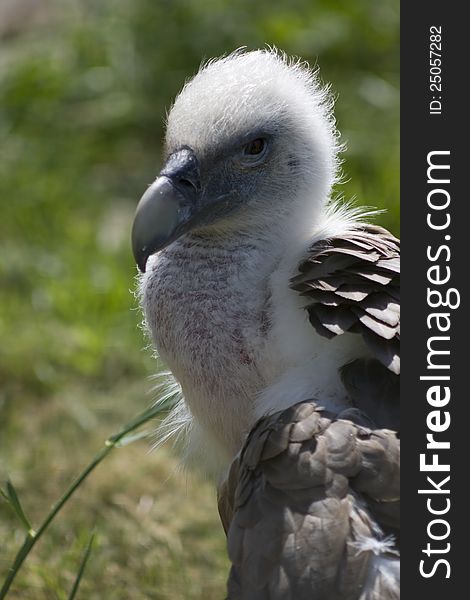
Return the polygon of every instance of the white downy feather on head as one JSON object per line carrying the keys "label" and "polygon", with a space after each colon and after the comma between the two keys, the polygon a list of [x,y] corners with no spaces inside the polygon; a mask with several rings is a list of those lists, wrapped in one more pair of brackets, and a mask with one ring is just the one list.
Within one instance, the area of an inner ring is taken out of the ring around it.
{"label": "white downy feather on head", "polygon": [[[277,138],[270,165],[264,169],[268,185],[247,186],[243,193],[254,196],[250,211],[224,220],[224,227],[243,229],[243,225],[264,227],[292,216],[296,230],[301,229],[308,223],[310,228],[327,201],[339,169],[338,154],[341,148],[333,114],[333,100],[328,87],[321,84],[317,70],[312,70],[306,62],[288,57],[274,48],[247,52],[240,49],[227,56],[204,63],[199,72],[185,84],[168,113],[165,149],[167,155],[182,146],[190,146],[201,158],[208,157],[211,164],[216,162],[242,139],[250,140],[258,134],[273,133]],[[234,176],[234,184],[243,187],[244,182]],[[302,207],[290,204],[294,201],[302,203]]]}

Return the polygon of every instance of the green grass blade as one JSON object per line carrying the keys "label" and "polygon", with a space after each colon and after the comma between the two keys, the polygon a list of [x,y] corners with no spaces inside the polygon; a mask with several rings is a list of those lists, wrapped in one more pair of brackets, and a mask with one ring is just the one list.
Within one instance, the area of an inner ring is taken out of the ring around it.
{"label": "green grass blade", "polygon": [[87,545],[86,549],[81,562],[79,570],[75,579],[74,584],[72,588],[68,597],[68,600],[74,600],[77,592],[92,550],[93,544],[95,537],[95,533],[92,533]]}
{"label": "green grass blade", "polygon": [[30,535],[34,536],[34,532],[30,522],[27,517],[23,509],[17,493],[12,482],[9,480],[7,480],[6,485],[6,491],[1,490],[1,495],[5,498],[12,508],[18,518]]}
{"label": "green grass blade", "polygon": [[118,432],[107,439],[103,448],[99,451],[88,465],[74,480],[64,493],[54,505],[36,531],[32,530],[19,502],[18,497],[11,483],[7,484],[7,490],[4,494],[14,508],[18,515],[22,515],[22,522],[28,525],[28,533],[0,590],[0,600],[4,599],[23,563],[36,543],[78,488],[113,449],[121,445],[126,445],[140,438],[139,434],[130,436],[134,431],[158,415],[163,410],[157,404],[136,416],[121,428]]}
{"label": "green grass blade", "polygon": [[147,430],[133,434],[128,434],[119,440],[115,445],[118,448],[124,447],[142,439],[148,438],[152,432]]}
{"label": "green grass blade", "polygon": [[119,432],[109,437],[106,443],[108,445],[115,445],[123,439],[127,435],[157,416],[163,412],[165,408],[157,404],[156,404],[138,415],[133,419],[121,428]]}

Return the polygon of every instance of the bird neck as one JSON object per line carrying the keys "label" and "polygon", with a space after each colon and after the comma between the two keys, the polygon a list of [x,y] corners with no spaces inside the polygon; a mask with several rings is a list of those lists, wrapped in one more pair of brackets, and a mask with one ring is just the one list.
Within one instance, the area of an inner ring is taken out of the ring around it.
{"label": "bird neck", "polygon": [[176,243],[174,250],[178,253],[182,252],[190,256],[192,261],[208,261],[217,266],[222,270],[232,270],[232,263],[236,262],[236,268],[239,273],[252,271],[263,272],[270,271],[282,255],[284,246],[280,227],[271,229],[254,227],[251,231],[249,230],[215,232],[207,231],[190,233]]}
{"label": "bird neck", "polygon": [[[273,277],[278,277],[277,287],[286,287],[298,261],[294,256],[301,246],[306,247],[302,231],[293,232],[293,224],[285,220],[272,220],[269,225],[222,232],[208,230],[188,233],[160,252],[150,258],[148,268],[141,281],[142,301],[147,323],[160,356],[180,382],[185,400],[193,416],[206,432],[210,432],[232,454],[238,450],[244,434],[253,424],[255,407],[254,400],[267,383],[266,360],[266,346],[271,325]],[[280,270],[280,265],[287,260],[287,264]]]}
{"label": "bird neck", "polygon": [[313,194],[309,193],[301,194],[293,198],[284,198],[279,202],[263,202],[255,209],[243,211],[227,220],[188,234],[181,241],[181,245],[187,250],[194,251],[203,249],[207,252],[221,253],[236,256],[247,261],[246,267],[250,268],[250,263],[256,256],[264,258],[266,266],[276,264],[280,258],[298,248],[305,248],[305,244],[312,238],[312,234],[322,223],[327,202],[327,194]]}

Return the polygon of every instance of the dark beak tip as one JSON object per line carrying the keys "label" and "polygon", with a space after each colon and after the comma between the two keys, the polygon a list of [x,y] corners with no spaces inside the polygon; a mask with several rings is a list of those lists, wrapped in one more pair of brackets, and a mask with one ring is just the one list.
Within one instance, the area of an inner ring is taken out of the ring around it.
{"label": "dark beak tip", "polygon": [[149,256],[149,254],[144,250],[140,250],[134,249],[134,259],[140,272],[143,274],[146,272],[146,268]]}
{"label": "dark beak tip", "polygon": [[147,259],[142,260],[137,263],[138,268],[141,273],[141,274],[145,274],[146,270],[146,267]]}

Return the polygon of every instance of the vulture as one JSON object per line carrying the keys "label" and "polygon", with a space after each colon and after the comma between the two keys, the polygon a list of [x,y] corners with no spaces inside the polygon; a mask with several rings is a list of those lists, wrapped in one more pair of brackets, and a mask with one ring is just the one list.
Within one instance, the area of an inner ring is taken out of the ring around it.
{"label": "vulture", "polygon": [[228,599],[390,600],[399,598],[399,341],[400,337],[399,242],[388,230],[366,222],[370,214],[334,200],[332,188],[340,179],[340,145],[330,93],[307,64],[271,49],[241,51],[207,62],[179,93],[167,116],[163,167],[137,206],[132,232],[133,253],[139,269],[139,292],[145,322],[158,354],[172,374],[167,397],[177,390],[180,396],[159,430],[162,438],[172,435],[183,439],[185,457],[216,478],[220,516],[227,535],[231,568],[228,580]]}

